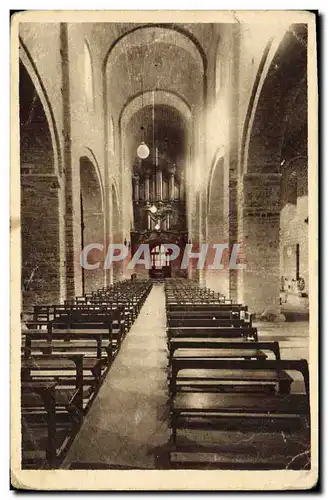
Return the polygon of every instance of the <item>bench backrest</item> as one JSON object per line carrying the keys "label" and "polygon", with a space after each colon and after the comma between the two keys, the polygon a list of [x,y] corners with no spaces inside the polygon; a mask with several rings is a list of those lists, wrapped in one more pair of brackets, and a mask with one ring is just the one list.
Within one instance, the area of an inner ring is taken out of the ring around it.
{"label": "bench backrest", "polygon": [[257,328],[253,327],[222,327],[213,329],[209,328],[190,328],[190,327],[182,329],[179,327],[174,327],[176,328],[168,327],[167,332],[168,338],[188,337],[197,338],[239,338],[247,340],[253,340],[258,341],[258,335]]}
{"label": "bench backrest", "polygon": [[238,370],[251,370],[270,371],[274,370],[278,372],[281,371],[297,371],[301,373],[303,377],[305,392],[309,397],[309,371],[307,361],[303,359],[301,360],[230,360],[202,359],[192,358],[188,359],[180,358],[173,358],[172,361],[171,374],[171,378],[175,379],[179,371],[186,368],[190,369],[201,370],[207,369]]}
{"label": "bench backrest", "polygon": [[229,349],[238,351],[239,350],[253,350],[270,351],[274,354],[276,359],[280,361],[280,352],[279,343],[274,341],[272,342],[235,342],[223,341],[219,342],[211,341],[205,343],[198,339],[193,339],[190,343],[190,345],[186,345],[189,343],[182,340],[176,339],[170,342],[169,347],[171,354],[177,349],[184,348],[190,349],[193,348],[197,349],[201,348],[216,349]]}
{"label": "bench backrest", "polygon": [[167,322],[169,327],[197,327],[202,328],[221,327],[237,326],[235,327],[251,326],[251,323],[241,319],[230,316],[230,318],[218,318],[214,319],[200,318],[191,318],[193,319],[185,318],[172,318],[168,317]]}

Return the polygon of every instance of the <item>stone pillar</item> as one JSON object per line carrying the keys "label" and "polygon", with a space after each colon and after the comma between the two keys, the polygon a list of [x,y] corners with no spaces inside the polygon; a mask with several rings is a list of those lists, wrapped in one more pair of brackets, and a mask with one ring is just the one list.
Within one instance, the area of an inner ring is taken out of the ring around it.
{"label": "stone pillar", "polygon": [[183,171],[180,176],[180,191],[179,195],[180,197],[180,201],[183,201],[184,199],[185,193],[184,176]]}
{"label": "stone pillar", "polygon": [[158,201],[162,200],[163,196],[162,176],[162,172],[160,168],[157,168],[156,177],[157,198]]}
{"label": "stone pillar", "polygon": [[281,174],[264,174],[246,173],[243,179],[243,231],[242,252],[245,269],[235,271],[242,274],[241,283],[242,287],[241,294],[244,303],[248,305],[250,311],[258,316],[264,315],[269,319],[283,319],[280,314],[279,298],[280,284],[280,252],[279,243]]}
{"label": "stone pillar", "polygon": [[174,200],[175,181],[175,176],[174,172],[172,172],[170,173],[169,184],[169,200],[172,201]]}
{"label": "stone pillar", "polygon": [[149,178],[149,174],[145,174],[144,187],[145,185],[145,201],[148,202],[150,198],[150,189]]}
{"label": "stone pillar", "polygon": [[139,201],[139,176],[135,176],[134,179],[134,201],[137,202]]}
{"label": "stone pillar", "polygon": [[151,200],[152,202],[156,201],[156,179],[155,172],[153,172],[152,175],[151,183],[152,187]]}
{"label": "stone pillar", "polygon": [[[22,307],[27,309],[33,305],[40,303],[58,303],[61,297],[60,291],[61,279],[66,275],[64,266],[65,258],[64,248],[62,251],[64,236],[64,229],[59,225],[63,215],[59,210],[60,183],[56,175],[29,174],[21,176],[21,237],[22,241],[21,246],[23,302]],[[69,250],[73,252],[75,248]]]}

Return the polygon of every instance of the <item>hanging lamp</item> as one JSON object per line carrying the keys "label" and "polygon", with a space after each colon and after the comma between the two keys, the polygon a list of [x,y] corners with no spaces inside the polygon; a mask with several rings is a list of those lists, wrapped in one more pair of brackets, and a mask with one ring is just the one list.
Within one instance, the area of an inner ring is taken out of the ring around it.
{"label": "hanging lamp", "polygon": [[[137,150],[137,156],[141,159],[143,160],[149,157],[150,151],[147,145],[144,140],[144,131],[145,129],[143,125],[140,128],[142,132],[142,141],[138,147]],[[141,87],[142,107],[142,111],[144,108],[143,95],[144,91],[143,86],[143,73],[142,71],[141,82]]]}

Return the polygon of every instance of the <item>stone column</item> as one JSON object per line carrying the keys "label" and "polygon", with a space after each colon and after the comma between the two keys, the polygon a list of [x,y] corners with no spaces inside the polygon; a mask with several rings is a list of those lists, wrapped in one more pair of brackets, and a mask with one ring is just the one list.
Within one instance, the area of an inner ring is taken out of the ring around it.
{"label": "stone column", "polygon": [[144,187],[145,185],[145,201],[148,202],[150,198],[150,190],[149,177],[149,173],[145,174]]}
{"label": "stone column", "polygon": [[163,196],[162,176],[162,172],[160,168],[157,167],[156,178],[157,197],[157,200],[162,200]]}
{"label": "stone column", "polygon": [[180,179],[180,194],[179,192],[180,197],[180,201],[183,201],[185,196],[185,191],[184,178],[184,174],[185,173],[181,172]]}
{"label": "stone column", "polygon": [[[29,174],[21,176],[21,203],[20,208],[22,241],[21,245],[23,301],[23,307],[28,308],[38,303],[57,303],[61,298],[61,284],[66,274],[65,264],[64,227],[60,226],[64,214],[59,210],[60,183],[56,175]],[[73,285],[75,276],[71,269]],[[74,253],[74,247],[66,250]],[[77,229],[81,228],[76,223]],[[82,248],[79,248],[78,256]]]}
{"label": "stone column", "polygon": [[174,172],[172,172],[170,173],[169,184],[169,200],[172,201],[174,200],[175,181],[175,176]]}
{"label": "stone column", "polygon": [[246,173],[243,179],[243,226],[241,248],[245,269],[235,271],[242,274],[240,282],[242,288],[241,293],[243,302],[248,305],[250,311],[258,316],[264,315],[273,319],[281,319],[279,295],[280,287],[280,252],[279,243],[281,174],[268,174]]}
{"label": "stone column", "polygon": [[134,201],[137,202],[139,201],[139,176],[135,176],[134,179]]}
{"label": "stone column", "polygon": [[156,201],[156,179],[155,172],[153,172],[152,175],[151,183],[152,187],[151,200],[152,202]]}

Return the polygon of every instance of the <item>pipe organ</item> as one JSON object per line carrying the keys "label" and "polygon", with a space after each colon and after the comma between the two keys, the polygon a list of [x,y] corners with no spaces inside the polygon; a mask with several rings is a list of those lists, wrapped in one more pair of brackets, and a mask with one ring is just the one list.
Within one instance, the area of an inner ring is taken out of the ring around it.
{"label": "pipe organ", "polygon": [[[135,173],[132,177],[133,187],[134,217],[134,225],[136,231],[152,230],[169,231],[173,229],[183,231],[185,230],[186,222],[185,220],[184,179],[183,175],[175,165],[158,165],[157,161],[155,164],[144,168],[142,164],[135,169]],[[149,212],[150,207],[155,207],[155,213]]]}

